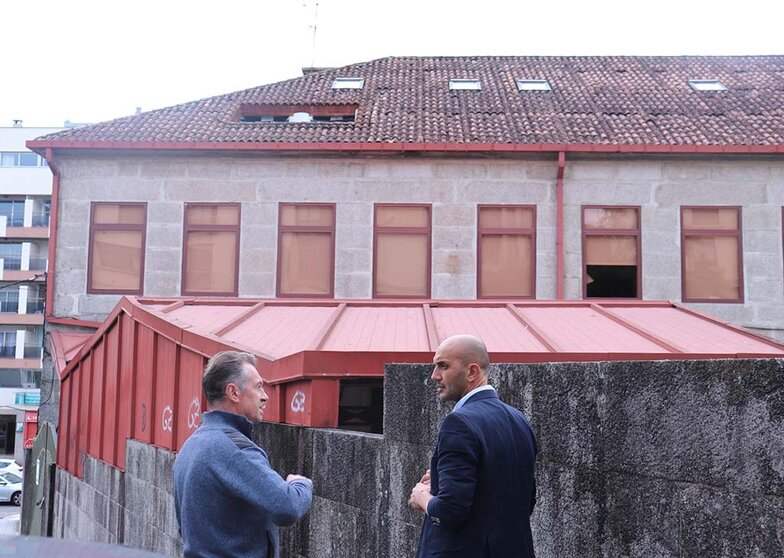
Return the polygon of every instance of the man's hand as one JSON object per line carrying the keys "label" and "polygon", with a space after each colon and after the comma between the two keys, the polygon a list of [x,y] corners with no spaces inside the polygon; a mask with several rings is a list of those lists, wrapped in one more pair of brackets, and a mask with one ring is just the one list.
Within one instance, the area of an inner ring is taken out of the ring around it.
{"label": "man's hand", "polygon": [[418,511],[425,512],[429,501],[432,497],[430,491],[429,476],[428,472],[423,478],[423,481],[427,476],[427,483],[423,482],[418,482],[412,490],[409,500],[409,506]]}
{"label": "man's hand", "polygon": [[286,482],[289,483],[296,480],[304,480],[309,481],[312,483],[307,477],[300,475],[293,474],[289,474],[286,478]]}
{"label": "man's hand", "polygon": [[430,469],[427,469],[423,476],[419,482],[428,485],[430,485]]}

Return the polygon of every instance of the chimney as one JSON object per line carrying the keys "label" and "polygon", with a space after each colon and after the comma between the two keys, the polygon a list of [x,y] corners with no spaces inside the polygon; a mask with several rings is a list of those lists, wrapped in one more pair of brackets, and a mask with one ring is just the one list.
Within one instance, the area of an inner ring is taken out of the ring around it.
{"label": "chimney", "polygon": [[13,127],[15,128],[19,128],[23,127],[23,121],[20,119],[13,119]]}
{"label": "chimney", "polygon": [[137,105],[135,112],[136,115],[141,114],[142,110],[142,107],[138,107]]}

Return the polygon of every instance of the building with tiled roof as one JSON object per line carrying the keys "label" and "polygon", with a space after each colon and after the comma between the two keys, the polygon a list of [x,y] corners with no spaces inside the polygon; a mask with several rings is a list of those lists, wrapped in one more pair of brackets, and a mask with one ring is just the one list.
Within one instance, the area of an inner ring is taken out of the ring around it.
{"label": "building with tiled roof", "polygon": [[[61,387],[57,455],[55,535],[115,537],[120,541],[177,555],[180,542],[164,485],[172,455],[197,426],[205,405],[199,382],[206,359],[223,349],[254,352],[270,395],[265,421],[380,433],[389,427],[382,405],[402,419],[435,415],[408,396],[422,386],[403,387],[383,366],[390,362],[428,362],[443,338],[467,331],[485,338],[495,362],[574,362],[554,375],[540,368],[529,377],[554,390],[541,397],[540,432],[589,432],[584,452],[593,479],[605,447],[636,448],[669,436],[685,457],[662,450],[666,481],[683,485],[684,460],[705,463],[706,441],[738,438],[736,424],[753,424],[750,440],[760,446],[778,424],[762,412],[784,345],[757,336],[784,337],[784,56],[760,57],[513,57],[391,58],[311,72],[293,79],[42,137],[27,144],[46,158],[54,174],[47,304],[50,346]],[[586,502],[583,488],[572,496],[573,472],[545,443],[536,482],[554,510]],[[600,482],[596,521],[576,522],[605,534],[608,513],[629,508],[647,514],[662,501],[656,494],[642,503],[636,491],[610,489]],[[102,480],[126,482],[114,520],[72,512]],[[365,438],[349,456],[343,432],[339,450],[312,453],[340,467],[335,486],[347,470],[382,470]],[[313,532],[338,533],[335,508],[315,507],[300,540],[313,541]],[[614,375],[598,360],[703,360],[686,382],[683,361],[650,368],[639,362]],[[361,520],[387,533],[399,518],[399,474],[392,492],[374,488],[393,519]],[[404,446],[384,452],[424,464],[415,447],[432,429],[417,420]],[[162,517],[150,523],[143,476],[134,476],[154,447],[151,490]],[[707,363],[706,359],[770,357],[734,368]],[[375,550],[373,528],[361,532],[366,555],[406,555]],[[649,429],[645,413],[677,426],[674,431]],[[675,411],[662,415],[654,404],[670,394]],[[516,401],[528,401],[537,388],[526,379]],[[738,514],[753,517],[754,498],[744,498]],[[640,471],[650,479],[650,453],[643,447]],[[599,554],[614,544],[612,534],[595,545]],[[316,481],[319,501],[328,503],[329,491]],[[689,431],[695,417],[712,428]],[[723,405],[731,408],[727,420],[714,420]],[[271,454],[310,455],[300,447]],[[402,440],[390,429],[379,440]],[[90,336],[73,330],[98,325]],[[750,400],[746,416],[735,402]],[[714,451],[721,463],[739,461]]]}
{"label": "building with tiled roof", "polygon": [[159,296],[202,295],[265,297],[466,299],[487,298],[579,299],[613,297],[672,300],[777,338],[784,336],[784,267],[781,261],[784,211],[784,56],[734,57],[520,57],[388,58],[307,73],[301,77],[45,136],[29,143],[54,169],[57,212],[53,211],[54,282],[47,307],[54,318],[102,320],[123,294]]}
{"label": "building with tiled roof", "polygon": [[[57,142],[210,143],[461,144],[540,144],[628,146],[766,146],[774,150],[784,143],[784,56],[744,57],[505,57],[389,58],[311,73],[299,78],[157,110],[51,136],[44,140]],[[290,123],[283,127],[274,122],[246,121],[256,117],[289,116],[298,107],[320,116],[350,116],[350,122]],[[449,90],[450,79],[477,80],[479,90]],[[336,89],[334,81],[352,77],[363,81],[360,88]],[[689,80],[700,80],[708,90],[696,90]],[[526,85],[534,90],[521,91]]]}

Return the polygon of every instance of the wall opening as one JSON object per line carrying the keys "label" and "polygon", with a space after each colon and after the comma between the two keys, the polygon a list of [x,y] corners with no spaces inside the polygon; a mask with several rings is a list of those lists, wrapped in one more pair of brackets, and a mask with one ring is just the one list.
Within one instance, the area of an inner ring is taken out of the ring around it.
{"label": "wall opening", "polygon": [[360,379],[340,380],[340,387],[338,429],[349,430],[379,434],[383,433],[383,379]]}
{"label": "wall opening", "polygon": [[637,265],[586,265],[586,271],[588,278],[588,283],[586,287],[587,297],[592,298],[634,298],[638,296],[637,289]]}

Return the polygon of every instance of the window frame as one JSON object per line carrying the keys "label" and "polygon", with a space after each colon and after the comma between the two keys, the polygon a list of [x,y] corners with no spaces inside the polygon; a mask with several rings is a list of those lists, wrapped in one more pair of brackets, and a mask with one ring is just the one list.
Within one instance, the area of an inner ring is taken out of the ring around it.
{"label": "window frame", "polygon": [[[239,278],[240,245],[241,237],[242,211],[241,203],[233,202],[184,202],[183,207],[183,226],[182,249],[181,280],[180,292],[182,296],[203,296],[207,297],[238,296]],[[234,291],[214,292],[191,291],[186,289],[186,275],[188,256],[187,244],[188,236],[192,232],[236,232],[234,283]],[[238,208],[238,220],[237,225],[189,225],[187,217],[188,207],[205,207],[207,206],[233,206]]]}
{"label": "window frame", "polygon": [[[333,202],[278,202],[278,230],[276,262],[276,298],[283,298],[334,299],[335,280],[336,226],[337,203]],[[282,239],[285,232],[302,233],[329,233],[331,250],[330,257],[330,285],[328,294],[306,294],[284,293],[281,288],[282,262]],[[328,207],[332,208],[332,221],[330,226],[294,225],[282,225],[282,219],[283,207],[292,206]]]}
{"label": "window frame", "polygon": [[[88,244],[87,277],[86,294],[115,294],[143,296],[145,275],[146,253],[146,231],[148,220],[148,202],[123,202],[101,201],[99,202],[91,202]],[[95,235],[96,231],[141,231],[142,235],[141,242],[141,255],[139,285],[139,289],[135,290],[129,289],[97,289],[92,286],[92,279]],[[144,221],[141,225],[121,224],[94,224],[95,209],[100,206],[144,207]]]}
{"label": "window frame", "polygon": [[[403,300],[408,299],[429,300],[432,296],[432,204],[426,203],[414,203],[410,202],[404,203],[386,202],[382,203],[375,203],[373,209],[373,244],[372,267],[372,299],[394,299]],[[401,295],[381,295],[377,293],[377,282],[376,284],[378,257],[378,236],[385,233],[392,234],[420,234],[428,236],[427,249],[426,294],[421,296]],[[427,227],[377,227],[377,216],[379,207],[421,207],[427,209],[428,221]]]}
{"label": "window frame", "polygon": [[[682,205],[680,209],[680,241],[681,263],[681,302],[696,303],[736,304],[745,302],[745,291],[743,249],[743,235],[742,206],[732,205]],[[738,287],[739,297],[735,299],[695,298],[687,298],[685,294],[685,281],[686,277],[685,264],[685,239],[691,236],[701,237],[712,236],[731,236],[737,238],[738,261]],[[734,231],[723,229],[691,229],[687,232],[684,227],[684,211],[696,209],[735,209],[737,213],[737,227]]]}
{"label": "window frame", "polygon": [[552,91],[552,86],[548,79],[517,78],[515,81],[518,92],[532,91],[547,92]]}
{"label": "window frame", "polygon": [[[477,204],[477,254],[476,277],[476,299],[506,299],[535,300],[537,289],[536,273],[537,247],[536,231],[537,227],[537,206],[533,204]],[[511,235],[530,236],[533,248],[531,252],[532,295],[528,296],[518,295],[505,295],[499,296],[483,295],[481,278],[482,252],[481,244],[483,236]],[[483,229],[481,225],[481,211],[485,208],[520,208],[533,210],[533,221],[531,229],[519,228],[506,228],[490,227]]]}
{"label": "window frame", "polygon": [[[641,243],[642,213],[640,205],[617,205],[587,204],[581,206],[581,258],[582,300],[607,300],[607,297],[587,297],[588,277],[586,260],[587,236],[634,236],[636,240],[637,255],[636,260],[637,270],[636,285],[637,297],[612,297],[608,300],[642,300],[643,296],[642,251]],[[637,214],[637,229],[610,228],[597,228],[587,229],[585,225],[585,211],[592,209],[634,209]]]}

